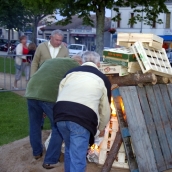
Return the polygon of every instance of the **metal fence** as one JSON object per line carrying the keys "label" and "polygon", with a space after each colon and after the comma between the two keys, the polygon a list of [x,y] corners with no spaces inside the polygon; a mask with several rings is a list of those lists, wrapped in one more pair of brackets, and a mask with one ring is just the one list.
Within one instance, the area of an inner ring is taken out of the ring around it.
{"label": "metal fence", "polygon": [[[1,55],[0,56],[0,92],[3,91],[24,91],[26,88],[27,83],[25,77],[23,72],[21,78],[17,83],[17,90],[12,86],[14,86],[15,74],[15,58],[16,54],[11,54],[3,55],[5,54]],[[24,56],[22,55],[16,55],[19,56]],[[29,55],[28,55],[26,56],[31,56]]]}

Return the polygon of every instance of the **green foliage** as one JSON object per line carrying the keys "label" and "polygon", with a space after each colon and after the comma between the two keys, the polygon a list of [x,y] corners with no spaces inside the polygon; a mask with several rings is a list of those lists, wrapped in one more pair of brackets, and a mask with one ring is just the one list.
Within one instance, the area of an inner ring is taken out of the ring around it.
{"label": "green foliage", "polygon": [[18,30],[21,30],[23,26],[27,23],[28,23],[28,14],[24,7],[20,1],[21,0],[0,0],[0,26],[7,27],[5,28],[10,29],[14,28]]}
{"label": "green foliage", "polygon": [[[117,13],[118,15],[119,9],[119,7],[131,7],[136,15],[131,19],[129,19],[129,23],[127,24],[132,24],[142,21],[144,22],[144,24],[150,25],[152,26],[154,22],[161,24],[164,22],[160,19],[158,19],[158,15],[161,13],[167,13],[168,11],[167,6],[166,8],[165,1],[167,0],[149,0],[145,1],[141,0],[132,0],[128,1],[124,0],[118,0],[113,4],[115,5],[114,9]],[[118,20],[117,15],[112,19],[112,20],[116,21]],[[145,13],[146,17],[142,17],[141,13]]]}

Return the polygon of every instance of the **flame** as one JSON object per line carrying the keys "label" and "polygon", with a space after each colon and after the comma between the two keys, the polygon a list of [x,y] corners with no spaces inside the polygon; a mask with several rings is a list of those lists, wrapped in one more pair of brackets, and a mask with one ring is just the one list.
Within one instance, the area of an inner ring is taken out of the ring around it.
{"label": "flame", "polygon": [[122,99],[121,97],[120,102],[121,108],[124,115],[125,111],[124,104]]}
{"label": "flame", "polygon": [[116,109],[114,105],[114,101],[112,96],[111,98],[111,110],[112,110],[111,114],[112,116],[116,116]]}
{"label": "flame", "polygon": [[93,151],[94,150],[99,151],[99,146],[96,144],[94,144],[89,148]]}

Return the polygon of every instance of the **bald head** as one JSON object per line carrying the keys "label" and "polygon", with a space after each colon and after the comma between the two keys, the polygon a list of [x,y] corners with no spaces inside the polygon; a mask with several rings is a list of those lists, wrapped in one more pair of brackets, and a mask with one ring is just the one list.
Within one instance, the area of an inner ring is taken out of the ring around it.
{"label": "bald head", "polygon": [[76,54],[77,55],[73,55],[71,58],[81,65],[82,65],[82,59],[80,55]]}

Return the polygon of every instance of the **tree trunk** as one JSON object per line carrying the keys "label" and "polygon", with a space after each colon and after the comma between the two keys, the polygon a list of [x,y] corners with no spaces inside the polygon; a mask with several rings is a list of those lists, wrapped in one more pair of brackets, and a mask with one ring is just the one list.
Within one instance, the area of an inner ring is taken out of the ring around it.
{"label": "tree trunk", "polygon": [[117,156],[118,153],[121,145],[122,143],[122,137],[120,131],[118,130],[116,134],[116,136],[112,146],[109,152],[105,162],[102,168],[101,172],[110,172],[110,171],[112,167],[112,165]]}
{"label": "tree trunk", "polygon": [[37,46],[37,26],[39,21],[37,17],[38,16],[34,16],[33,27],[33,36],[32,40]]}
{"label": "tree trunk", "polygon": [[103,53],[104,41],[104,31],[105,15],[105,7],[103,6],[99,6],[99,7],[96,13],[96,17],[97,21],[96,26],[96,52],[101,56],[99,57],[103,57]]}
{"label": "tree trunk", "polygon": [[119,86],[133,86],[137,85],[141,83],[149,83],[156,84],[157,82],[157,76],[156,78],[155,74],[149,73],[145,74],[128,74],[130,75],[119,77],[121,76],[108,76],[109,80],[110,80],[111,84],[117,84]]}

